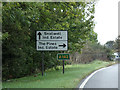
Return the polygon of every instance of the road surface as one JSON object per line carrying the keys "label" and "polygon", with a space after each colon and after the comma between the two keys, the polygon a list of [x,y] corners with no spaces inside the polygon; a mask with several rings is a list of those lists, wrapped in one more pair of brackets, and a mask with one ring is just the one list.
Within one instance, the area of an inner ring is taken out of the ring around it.
{"label": "road surface", "polygon": [[114,65],[108,67],[93,74],[86,82],[86,83],[83,82],[86,80],[83,81],[81,85],[84,83],[83,88],[118,88],[118,64]]}

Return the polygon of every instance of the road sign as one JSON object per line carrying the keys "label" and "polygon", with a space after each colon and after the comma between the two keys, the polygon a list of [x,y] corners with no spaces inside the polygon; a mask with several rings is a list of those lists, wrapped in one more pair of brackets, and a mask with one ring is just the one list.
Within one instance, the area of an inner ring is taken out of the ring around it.
{"label": "road sign", "polygon": [[66,51],[68,48],[68,35],[67,31],[36,31],[36,49],[39,51]]}
{"label": "road sign", "polygon": [[57,54],[57,60],[70,60],[70,55],[65,53],[61,53]]}
{"label": "road sign", "polygon": [[63,75],[64,73],[64,60],[70,60],[70,55],[66,53],[61,53],[57,54],[57,60],[63,60]]}

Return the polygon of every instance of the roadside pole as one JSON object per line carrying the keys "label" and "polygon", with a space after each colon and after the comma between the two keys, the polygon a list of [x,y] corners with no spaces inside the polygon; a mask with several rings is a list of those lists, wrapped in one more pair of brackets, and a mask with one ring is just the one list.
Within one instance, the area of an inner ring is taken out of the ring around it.
{"label": "roadside pole", "polygon": [[42,77],[44,74],[44,52],[42,52]]}
{"label": "roadside pole", "polygon": [[63,75],[64,73],[64,59],[63,61]]}
{"label": "roadside pole", "polygon": [[[63,61],[63,75],[64,73],[64,59]],[[64,53],[64,51],[61,51],[61,53]]]}

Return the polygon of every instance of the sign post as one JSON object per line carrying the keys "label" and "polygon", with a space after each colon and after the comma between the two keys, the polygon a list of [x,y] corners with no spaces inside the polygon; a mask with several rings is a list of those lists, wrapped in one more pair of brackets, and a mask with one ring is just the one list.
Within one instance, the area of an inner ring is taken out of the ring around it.
{"label": "sign post", "polygon": [[42,52],[42,77],[44,73],[44,52]]}
{"label": "sign post", "polygon": [[[44,69],[44,51],[67,51],[68,49],[68,32],[66,31],[45,31],[41,30],[43,31],[36,31],[36,50],[38,51],[42,51],[42,75],[43,77]],[[64,60],[63,62],[63,69],[64,67]],[[64,71],[63,72],[64,74]]]}
{"label": "sign post", "polygon": [[64,59],[63,61],[63,75],[64,73]]}

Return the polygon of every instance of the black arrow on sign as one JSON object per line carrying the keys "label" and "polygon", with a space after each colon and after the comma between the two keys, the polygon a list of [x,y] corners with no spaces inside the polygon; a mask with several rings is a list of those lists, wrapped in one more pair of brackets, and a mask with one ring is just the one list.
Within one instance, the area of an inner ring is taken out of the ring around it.
{"label": "black arrow on sign", "polygon": [[38,36],[39,34],[39,40],[41,35],[42,35],[39,31]]}
{"label": "black arrow on sign", "polygon": [[63,48],[67,46],[63,43],[63,45],[59,45],[59,47],[63,47]]}

